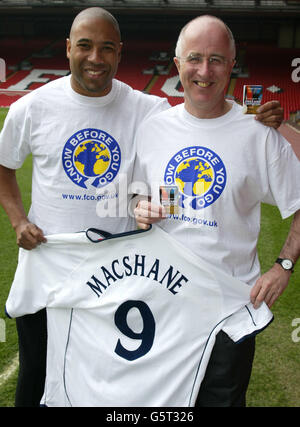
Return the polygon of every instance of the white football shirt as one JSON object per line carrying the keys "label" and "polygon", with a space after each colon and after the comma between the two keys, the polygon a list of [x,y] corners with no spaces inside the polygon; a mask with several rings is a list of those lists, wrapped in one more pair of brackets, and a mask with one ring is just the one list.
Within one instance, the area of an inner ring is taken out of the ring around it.
{"label": "white football shirt", "polygon": [[[238,341],[245,335],[258,332],[272,320],[272,314],[265,304],[258,310],[254,310],[249,302],[250,287],[242,282],[209,265],[158,227],[153,227],[148,231],[139,231],[122,234],[94,243],[88,239],[85,232],[48,236],[48,242],[31,251],[21,250],[19,262],[14,281],[6,305],[7,315],[14,317],[35,312],[47,306],[48,318],[49,353],[45,391],[42,403],[48,406],[193,406],[207,365],[217,332],[229,322],[226,332],[230,335],[230,321],[234,326],[234,340]],[[247,330],[233,318],[241,310],[245,310],[250,318]]]}

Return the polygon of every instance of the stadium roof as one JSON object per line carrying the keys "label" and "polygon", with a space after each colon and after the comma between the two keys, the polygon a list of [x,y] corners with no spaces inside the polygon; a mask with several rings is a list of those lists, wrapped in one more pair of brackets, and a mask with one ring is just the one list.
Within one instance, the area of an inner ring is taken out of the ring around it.
{"label": "stadium roof", "polygon": [[220,9],[218,8],[244,11],[247,10],[266,10],[264,11],[281,10],[300,9],[300,0],[0,0],[0,7],[23,7],[62,6],[66,7],[71,6],[79,6],[83,7],[96,6],[101,6],[110,9],[117,8],[154,10],[152,9],[169,9],[167,10],[184,9]]}

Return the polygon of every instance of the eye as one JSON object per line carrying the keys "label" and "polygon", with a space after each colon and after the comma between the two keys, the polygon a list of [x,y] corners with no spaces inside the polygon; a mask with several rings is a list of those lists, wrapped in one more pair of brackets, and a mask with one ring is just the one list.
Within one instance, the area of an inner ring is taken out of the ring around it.
{"label": "eye", "polygon": [[224,63],[224,59],[220,57],[214,56],[213,56],[209,58],[209,62],[213,65],[223,65]]}
{"label": "eye", "polygon": [[87,43],[81,42],[82,43],[78,43],[77,46],[82,49],[85,50],[89,49],[90,47],[91,46]]}
{"label": "eye", "polygon": [[194,56],[190,56],[188,59],[188,62],[192,64],[200,64],[202,61],[202,57],[200,56],[192,55]]}
{"label": "eye", "polygon": [[110,53],[115,52],[116,49],[112,46],[105,46],[101,49],[105,52]]}

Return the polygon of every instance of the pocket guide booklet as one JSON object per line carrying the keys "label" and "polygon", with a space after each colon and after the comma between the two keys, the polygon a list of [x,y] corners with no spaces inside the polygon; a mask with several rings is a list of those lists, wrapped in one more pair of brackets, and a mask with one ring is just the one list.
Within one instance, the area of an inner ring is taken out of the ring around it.
{"label": "pocket guide booklet", "polygon": [[261,85],[244,85],[243,88],[243,110],[245,114],[256,114],[257,110],[260,106],[262,101],[263,90],[263,86]]}

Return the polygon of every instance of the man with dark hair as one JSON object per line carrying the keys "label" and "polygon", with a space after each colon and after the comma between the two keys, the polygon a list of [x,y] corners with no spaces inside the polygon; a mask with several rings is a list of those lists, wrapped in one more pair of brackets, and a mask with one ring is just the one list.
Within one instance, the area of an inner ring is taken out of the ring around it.
{"label": "man with dark hair", "polygon": [[[33,91],[12,105],[6,119],[0,138],[0,200],[16,233],[17,242],[20,247],[30,250],[45,241],[45,235],[66,232],[76,232],[93,226],[115,233],[135,228],[132,217],[117,215],[125,210],[118,185],[122,187],[122,180],[131,180],[134,157],[133,142],[137,126],[145,117],[170,107],[165,99],[144,94],[119,81],[114,79],[121,56],[122,44],[118,24],[110,13],[100,8],[90,8],[83,11],[75,18],[67,44],[67,54],[70,63],[71,75],[61,78]],[[44,389],[47,338],[45,309],[34,315],[29,315],[17,319],[19,342],[20,370],[16,396],[16,406],[38,406]],[[24,209],[15,173],[30,152],[33,158],[32,203],[28,217]],[[117,216],[100,218],[98,214],[107,201],[97,193],[98,189],[106,189],[113,182],[117,191],[108,195],[116,201]]]}

